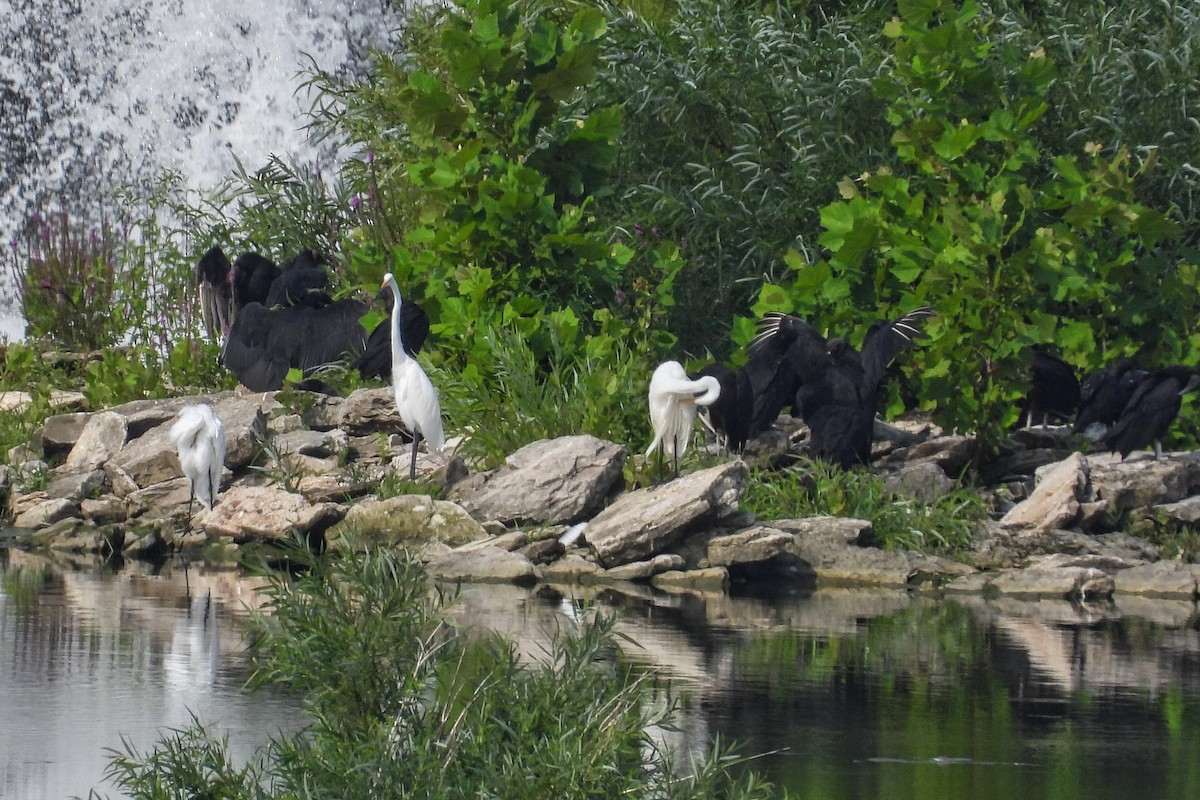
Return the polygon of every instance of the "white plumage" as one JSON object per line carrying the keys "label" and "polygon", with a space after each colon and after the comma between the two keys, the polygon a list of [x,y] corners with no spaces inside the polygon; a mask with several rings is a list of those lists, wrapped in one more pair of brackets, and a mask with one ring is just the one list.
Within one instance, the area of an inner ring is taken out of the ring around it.
{"label": "white plumage", "polygon": [[208,509],[212,508],[219,490],[226,448],[223,425],[209,404],[193,404],[182,407],[178,418],[169,431],[169,438],[175,446],[184,475],[188,478],[190,490],[189,506],[192,498],[198,498]]}
{"label": "white plumage", "polygon": [[686,452],[699,406],[709,406],[720,397],[720,385],[715,377],[705,376],[697,380],[689,379],[682,365],[675,361],[667,361],[657,367],[651,378],[648,397],[651,420],[655,435],[645,454],[648,458],[656,449],[661,448],[663,453],[673,459],[678,472],[678,459]]}
{"label": "white plumage", "polygon": [[393,275],[389,273],[384,276],[383,286],[391,288],[394,298],[392,313],[392,380],[397,410],[405,425],[413,435],[413,446],[410,464],[410,479],[415,479],[415,468],[418,442],[422,439],[428,442],[430,448],[439,452],[443,449],[445,442],[438,394],[430,379],[418,362],[404,351],[401,330],[401,313],[402,297]]}

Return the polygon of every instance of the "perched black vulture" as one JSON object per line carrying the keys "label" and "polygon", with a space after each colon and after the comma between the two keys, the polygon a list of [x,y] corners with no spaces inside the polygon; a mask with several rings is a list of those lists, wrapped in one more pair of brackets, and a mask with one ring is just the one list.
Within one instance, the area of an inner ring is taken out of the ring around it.
{"label": "perched black vulture", "polygon": [[1082,381],[1079,406],[1072,428],[1073,433],[1080,433],[1095,423],[1108,427],[1115,423],[1141,381],[1148,373],[1139,368],[1134,359],[1124,356],[1113,363],[1090,374]]}
{"label": "perched black vulture", "polygon": [[208,336],[212,339],[218,340],[227,333],[232,322],[233,312],[231,264],[220,246],[212,246],[199,260],[195,273],[196,282],[199,288],[202,318]]}
{"label": "perched black vulture", "polygon": [[[750,365],[757,355],[759,372],[773,379],[764,383],[770,394],[760,394],[756,385],[753,433],[770,426],[781,409],[791,404],[809,424],[814,452],[838,464],[869,463],[878,388],[886,369],[899,353],[914,347],[917,340],[926,336],[920,325],[935,313],[930,307],[921,307],[895,319],[876,322],[869,328],[860,353],[840,336],[826,340],[806,323],[791,315],[769,314],[760,323],[760,332],[752,344]],[[794,394],[786,400],[773,394],[790,385]],[[785,363],[771,372],[766,354]]]}
{"label": "perched black vulture", "polygon": [[1181,365],[1171,365],[1145,376],[1140,382],[1116,422],[1103,437],[1102,442],[1110,452],[1119,452],[1123,459],[1132,452],[1153,444],[1155,459],[1162,459],[1161,440],[1180,411],[1182,395],[1200,388],[1200,376],[1195,369]]}
{"label": "perched black vulture", "polygon": [[706,418],[717,435],[722,448],[730,452],[742,452],[749,437],[749,427],[753,413],[754,397],[750,379],[745,369],[734,370],[719,364],[710,364],[689,377],[694,380],[706,376],[715,377],[721,386],[719,398],[711,404],[700,409],[700,415]]}
{"label": "perched black vulture", "polygon": [[221,356],[221,363],[237,375],[240,383],[253,391],[267,391],[281,389],[288,370],[296,367],[306,374],[317,368],[363,352],[366,342],[366,333],[358,319],[368,310],[364,303],[353,300],[341,300],[319,309],[302,306],[269,309],[258,303],[250,303],[240,309],[228,335]]}
{"label": "perched black vulture", "polygon": [[[392,302],[390,290],[385,292],[387,299],[389,317],[377,324],[368,337],[363,352],[349,364],[349,368],[358,370],[362,378],[390,380],[392,365],[390,313]],[[410,299],[405,299],[401,307],[400,319],[403,349],[411,356],[416,356],[427,339],[430,329],[429,317],[422,308]]]}
{"label": "perched black vulture", "polygon": [[1081,386],[1073,368],[1044,345],[1035,345],[1030,369],[1031,387],[1017,424],[1029,428],[1037,419],[1044,428],[1051,417],[1060,422],[1073,418],[1080,401]]}
{"label": "perched black vulture", "polygon": [[253,252],[245,252],[236,259],[233,265],[233,298],[236,308],[240,309],[251,303],[266,305],[273,282],[280,276],[281,271],[275,263],[260,254]]}
{"label": "perched black vulture", "polygon": [[809,449],[815,457],[838,466],[847,470],[857,464],[869,466],[874,432],[874,415],[858,405],[838,402],[834,399],[834,388],[827,382],[800,387],[796,397],[802,416],[810,430]]}
{"label": "perched black vulture", "polygon": [[313,308],[319,308],[329,305],[333,302],[327,291],[329,283],[329,275],[323,265],[323,261],[312,250],[303,250],[295,257],[287,269],[282,271],[272,282],[263,305],[268,308],[295,306],[307,306]]}
{"label": "perched black vulture", "polygon": [[770,428],[782,410],[794,404],[796,392],[803,382],[822,379],[828,360],[825,339],[805,321],[793,316],[770,311],[758,323],[759,332],[749,346],[749,356],[743,368],[748,376],[753,396],[753,407],[749,429],[749,436],[755,436]]}

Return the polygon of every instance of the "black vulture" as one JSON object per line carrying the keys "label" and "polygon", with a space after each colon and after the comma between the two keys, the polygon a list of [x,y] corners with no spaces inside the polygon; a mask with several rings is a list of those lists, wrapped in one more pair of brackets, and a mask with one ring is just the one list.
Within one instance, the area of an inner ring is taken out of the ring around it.
{"label": "black vulture", "polygon": [[280,306],[305,306],[316,308],[327,306],[333,302],[327,291],[329,283],[329,276],[320,257],[311,250],[303,250],[296,256],[288,267],[272,281],[263,305],[269,308]]}
{"label": "black vulture", "polygon": [[212,246],[201,258],[196,266],[195,277],[199,289],[202,320],[209,338],[217,340],[226,335],[232,323],[233,314],[231,264],[220,246]]}
{"label": "black vulture", "polygon": [[266,257],[254,252],[245,252],[236,259],[233,265],[233,298],[236,308],[240,309],[251,303],[258,303],[266,306],[272,285],[281,274],[279,267]]}
{"label": "black vulture", "polygon": [[815,457],[847,470],[857,464],[869,466],[874,432],[874,414],[858,405],[836,402],[834,389],[829,382],[822,382],[801,387],[797,394],[797,402],[802,416],[810,430],[809,449]]}
{"label": "black vulture", "polygon": [[794,316],[770,311],[758,323],[759,330],[749,347],[749,355],[743,368],[748,376],[753,396],[753,406],[748,436],[755,436],[770,428],[782,410],[794,404],[796,392],[803,382],[823,377],[828,359],[827,348],[824,338],[806,322]]}
{"label": "black vulture", "polygon": [[[363,379],[373,379],[390,380],[392,365],[390,314],[393,302],[390,290],[379,293],[376,299],[385,298],[388,308],[389,317],[377,324],[368,337],[363,352],[349,364],[349,368],[358,370]],[[428,315],[422,308],[410,299],[406,299],[401,306],[400,320],[403,349],[410,356],[416,356],[428,337],[430,326]]]}
{"label": "black vulture", "polygon": [[899,353],[915,347],[916,340],[927,337],[920,325],[935,313],[931,307],[921,307],[895,319],[875,322],[868,330],[860,353],[841,336],[826,340],[805,322],[791,315],[769,314],[760,323],[760,332],[751,346],[751,362],[758,356],[762,365],[767,355],[790,362],[777,368],[774,373],[760,367],[760,372],[773,378],[765,384],[770,392],[782,391],[790,383],[793,395],[785,400],[774,395],[759,395],[756,386],[754,425],[766,429],[786,405],[792,405],[809,425],[813,437],[811,444],[817,455],[827,454],[832,462],[844,465],[857,462],[869,463],[870,446],[873,439],[877,392],[885,370]]}
{"label": "black vulture", "polygon": [[1140,382],[1114,425],[1107,432],[1101,441],[1110,452],[1120,452],[1122,460],[1131,453],[1152,444],[1156,460],[1163,458],[1161,440],[1180,411],[1182,395],[1200,388],[1200,376],[1195,369],[1181,365],[1170,365],[1146,376]]}
{"label": "black vulture", "polygon": [[306,374],[317,368],[363,352],[367,335],[359,321],[367,309],[366,304],[355,300],[340,300],[322,308],[302,306],[269,309],[258,303],[250,303],[240,309],[227,337],[221,355],[222,363],[238,376],[239,382],[253,391],[269,391],[282,388],[288,369],[298,368]]}
{"label": "black vulture", "polygon": [[1101,424],[1107,428],[1116,422],[1140,382],[1149,373],[1139,368],[1135,360],[1129,357],[1122,357],[1113,363],[1090,374],[1082,381],[1080,400],[1075,420],[1072,426],[1072,432],[1081,433],[1094,424]]}
{"label": "black vulture", "polygon": [[734,370],[720,364],[709,364],[690,377],[694,379],[709,376],[716,378],[720,386],[720,395],[713,403],[700,409],[701,416],[706,418],[717,435],[722,448],[729,452],[741,452],[747,443],[754,404],[754,396],[749,376],[744,368]]}
{"label": "black vulture", "polygon": [[1041,427],[1045,427],[1051,417],[1058,421],[1064,421],[1074,417],[1081,398],[1081,387],[1074,370],[1070,365],[1043,345],[1039,344],[1033,346],[1033,356],[1030,369],[1031,387],[1017,424],[1027,428],[1040,418]]}

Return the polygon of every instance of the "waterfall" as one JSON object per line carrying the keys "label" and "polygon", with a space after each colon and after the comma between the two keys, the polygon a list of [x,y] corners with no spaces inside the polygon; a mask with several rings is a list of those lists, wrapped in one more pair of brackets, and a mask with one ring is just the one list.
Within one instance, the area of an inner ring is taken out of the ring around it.
{"label": "waterfall", "polygon": [[187,189],[211,190],[232,173],[236,162],[253,171],[274,155],[305,165],[337,158],[333,145],[316,143],[305,129],[310,98],[299,87],[309,66],[340,75],[361,74],[372,48],[391,46],[398,26],[398,5],[384,0],[208,0],[201,2],[171,0],[0,0],[0,143],[0,264],[6,265],[0,280],[0,339],[21,338],[25,326],[14,305],[10,268],[14,238],[38,206],[73,211],[98,210],[108,189],[151,180],[168,170],[181,174]]}

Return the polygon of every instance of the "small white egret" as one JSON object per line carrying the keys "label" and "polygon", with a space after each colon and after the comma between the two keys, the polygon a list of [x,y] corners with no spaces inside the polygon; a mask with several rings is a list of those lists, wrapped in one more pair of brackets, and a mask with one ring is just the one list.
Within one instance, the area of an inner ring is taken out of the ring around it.
{"label": "small white egret", "polygon": [[178,418],[169,431],[169,437],[176,448],[180,464],[189,484],[188,525],[189,531],[193,499],[198,498],[211,511],[219,490],[226,448],[223,424],[210,405],[203,404],[193,404],[182,407]]}
{"label": "small white egret", "polygon": [[715,377],[705,376],[695,380],[689,379],[682,365],[675,361],[667,361],[657,367],[651,378],[648,396],[651,420],[655,435],[645,454],[648,458],[656,449],[673,459],[675,472],[678,476],[678,459],[686,452],[699,406],[709,406],[719,398],[721,391],[720,383]]}
{"label": "small white egret", "polygon": [[384,276],[382,286],[390,288],[394,296],[391,333],[392,361],[392,380],[397,410],[402,420],[413,436],[412,451],[410,463],[410,480],[415,479],[417,448],[420,440],[424,439],[432,450],[441,452],[445,442],[438,394],[430,379],[418,362],[405,351],[402,336],[401,310],[402,298],[393,274],[389,273]]}

